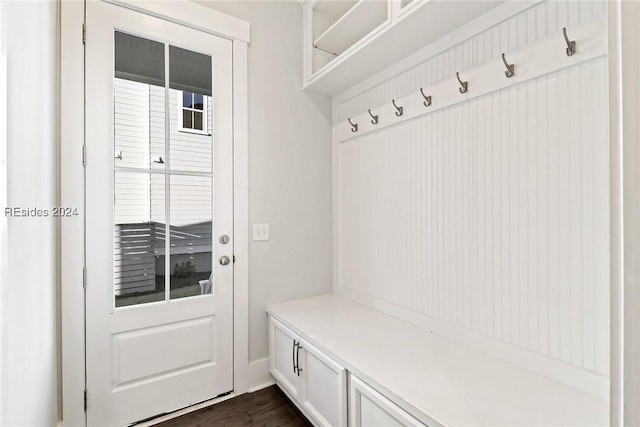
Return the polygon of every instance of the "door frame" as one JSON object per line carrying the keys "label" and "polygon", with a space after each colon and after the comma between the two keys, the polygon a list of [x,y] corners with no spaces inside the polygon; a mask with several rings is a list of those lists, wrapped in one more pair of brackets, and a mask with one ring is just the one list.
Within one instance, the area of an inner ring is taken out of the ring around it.
{"label": "door frame", "polygon": [[141,2],[133,0],[61,1],[60,29],[61,52],[60,69],[60,134],[61,206],[78,207],[79,216],[61,220],[60,230],[60,262],[61,362],[60,380],[62,387],[62,425],[75,426],[86,425],[84,398],[86,379],[85,352],[85,292],[84,288],[85,246],[85,188],[83,150],[85,140],[84,117],[84,103],[77,101],[85,99],[83,25],[85,21],[85,1],[103,1],[232,40],[233,94],[233,122],[234,258],[233,334],[234,392],[226,398],[248,392],[248,238],[248,84],[247,51],[250,40],[250,24],[245,21],[186,0],[179,2]]}

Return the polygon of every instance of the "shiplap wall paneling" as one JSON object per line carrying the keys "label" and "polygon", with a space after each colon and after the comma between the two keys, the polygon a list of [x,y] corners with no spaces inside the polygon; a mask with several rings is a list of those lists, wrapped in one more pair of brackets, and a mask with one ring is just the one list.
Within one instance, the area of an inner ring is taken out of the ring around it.
{"label": "shiplap wall paneling", "polygon": [[600,375],[608,374],[608,165],[606,57],[600,58],[343,143],[338,147],[340,184],[339,211],[339,286],[482,335]]}

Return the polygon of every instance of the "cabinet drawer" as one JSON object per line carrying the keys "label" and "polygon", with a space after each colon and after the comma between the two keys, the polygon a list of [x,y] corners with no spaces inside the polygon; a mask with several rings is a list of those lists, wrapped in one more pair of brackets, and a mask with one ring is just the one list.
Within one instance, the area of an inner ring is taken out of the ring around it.
{"label": "cabinet drawer", "polygon": [[425,425],[356,377],[350,374],[349,397],[349,425],[353,427],[425,427]]}

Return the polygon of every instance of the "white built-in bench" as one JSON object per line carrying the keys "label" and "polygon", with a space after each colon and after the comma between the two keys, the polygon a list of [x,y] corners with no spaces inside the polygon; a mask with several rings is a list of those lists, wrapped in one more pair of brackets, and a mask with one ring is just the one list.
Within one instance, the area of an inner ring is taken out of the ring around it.
{"label": "white built-in bench", "polygon": [[315,425],[343,426],[495,426],[608,426],[608,402],[603,399],[453,341],[336,295],[325,295],[268,306],[271,372],[277,383]]}

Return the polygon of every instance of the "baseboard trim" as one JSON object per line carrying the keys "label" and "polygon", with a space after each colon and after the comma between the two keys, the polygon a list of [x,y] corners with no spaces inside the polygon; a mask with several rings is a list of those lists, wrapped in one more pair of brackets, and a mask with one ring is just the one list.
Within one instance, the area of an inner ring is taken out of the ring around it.
{"label": "baseboard trim", "polygon": [[248,389],[248,393],[253,393],[274,385],[275,384],[275,380],[271,380],[271,381],[257,385]]}
{"label": "baseboard trim", "polygon": [[265,358],[250,362],[248,366],[248,373],[247,377],[248,381],[248,392],[251,393],[265,388],[275,384],[275,380],[268,370],[270,370],[269,366],[270,358]]}

